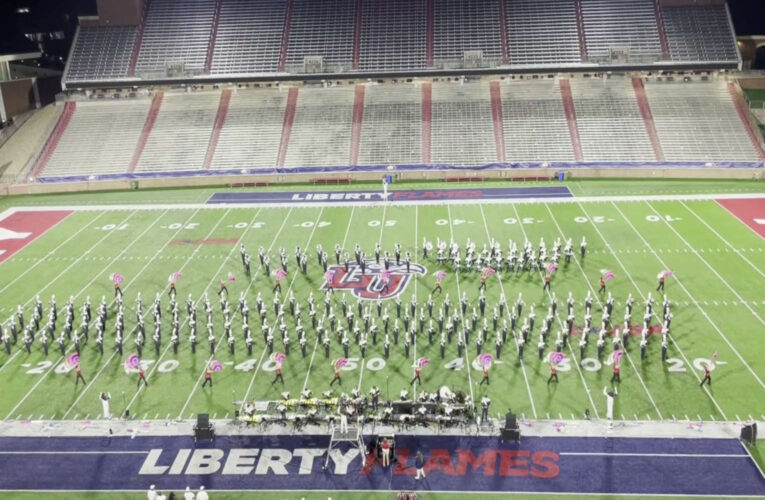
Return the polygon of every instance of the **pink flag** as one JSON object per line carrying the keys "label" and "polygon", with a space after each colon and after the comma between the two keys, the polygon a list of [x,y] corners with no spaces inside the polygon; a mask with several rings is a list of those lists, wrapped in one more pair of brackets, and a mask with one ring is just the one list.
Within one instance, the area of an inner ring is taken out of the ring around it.
{"label": "pink flag", "polygon": [[440,270],[435,273],[436,278],[440,283],[446,276],[446,272],[442,270]]}
{"label": "pink flag", "polygon": [[270,358],[271,360],[280,364],[284,362],[286,360],[286,356],[284,353],[278,352],[274,352],[271,356]]}
{"label": "pink flag", "polygon": [[325,279],[329,282],[331,283],[334,279],[336,273],[335,270],[334,270],[331,269],[326,272],[325,273]]}
{"label": "pink flag", "polygon": [[549,274],[553,274],[557,269],[557,267],[558,267],[556,263],[551,263],[549,264],[548,265],[547,270]]}
{"label": "pink flag", "polygon": [[214,360],[210,362],[210,369],[214,372],[218,372],[223,370],[224,368],[223,364],[220,361]]}
{"label": "pink flag", "polygon": [[71,369],[75,367],[79,364],[80,360],[79,354],[75,353],[72,353],[67,356],[65,360],[66,366]]}
{"label": "pink flag", "polygon": [[549,358],[550,359],[550,363],[558,365],[565,357],[565,354],[561,352],[551,352]]}
{"label": "pink flag", "polygon": [[173,273],[169,276],[168,281],[172,283],[176,282],[181,278],[182,274],[180,271],[178,271]]}
{"label": "pink flag", "polygon": [[120,284],[124,279],[122,275],[118,273],[114,273],[110,275],[110,280],[114,282],[116,284]]}
{"label": "pink flag", "polygon": [[478,356],[478,361],[479,365],[486,367],[488,367],[491,363],[493,359],[492,355],[488,353],[483,353]]}
{"label": "pink flag", "polygon": [[623,354],[623,350],[617,350],[612,353],[613,364],[619,364]]}
{"label": "pink flag", "polygon": [[333,361],[333,365],[336,370],[341,370],[344,366],[348,364],[348,359],[346,358],[338,358]]}
{"label": "pink flag", "polygon": [[602,275],[604,280],[607,281],[611,280],[615,278],[615,275],[613,271],[609,270],[601,270]]}
{"label": "pink flag", "polygon": [[422,368],[428,365],[429,363],[429,358],[425,357],[420,357],[422,358],[417,359],[416,364],[417,367]]}
{"label": "pink flag", "polygon": [[234,274],[231,272],[229,272],[227,277],[228,281],[232,282],[236,279]]}
{"label": "pink flag", "polygon": [[717,351],[715,351],[712,356],[710,360],[711,364],[714,364],[716,360],[718,355]]}
{"label": "pink flag", "polygon": [[277,279],[281,279],[287,276],[287,273],[282,269],[276,269],[273,274]]}

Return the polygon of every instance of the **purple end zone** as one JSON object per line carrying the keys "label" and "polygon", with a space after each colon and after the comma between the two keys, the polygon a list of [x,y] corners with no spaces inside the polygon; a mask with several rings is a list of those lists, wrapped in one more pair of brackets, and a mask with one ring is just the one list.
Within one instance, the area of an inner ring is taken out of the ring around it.
{"label": "purple end zone", "polygon": [[[388,201],[394,202],[409,201],[437,202],[448,200],[490,200],[534,198],[568,198],[573,196],[568,188],[564,186],[556,186],[544,187],[534,187],[486,188],[444,189],[410,190],[391,190],[388,194]],[[275,192],[245,192],[215,193],[206,203],[211,204],[232,204],[239,203],[246,204],[269,203],[343,203],[352,202],[365,203],[380,202],[384,200],[382,191],[373,190],[363,191],[328,191]]]}
{"label": "purple end zone", "polygon": [[[659,495],[765,495],[765,479],[737,439],[679,439],[579,438],[571,437],[523,438],[520,444],[499,442],[496,438],[471,436],[397,436],[397,463],[388,469],[378,466],[371,455],[364,469],[358,451],[344,446],[333,452],[328,471],[322,470],[328,438],[324,436],[290,436],[225,436],[211,443],[195,444],[191,437],[81,438],[0,438],[0,490],[137,490],[156,483],[158,489],[179,491],[187,486],[224,490],[396,490],[415,489],[442,491],[517,492]],[[425,453],[427,480],[415,482],[413,464],[417,449]]]}

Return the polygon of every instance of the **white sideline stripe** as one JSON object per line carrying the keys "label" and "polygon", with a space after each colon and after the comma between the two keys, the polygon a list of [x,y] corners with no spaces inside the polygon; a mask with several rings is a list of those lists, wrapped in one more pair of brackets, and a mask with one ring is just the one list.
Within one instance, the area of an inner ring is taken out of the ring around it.
{"label": "white sideline stripe", "polygon": [[657,457],[680,458],[749,458],[748,454],[696,454],[680,453],[676,454],[670,453],[621,453],[599,452],[559,452],[559,456],[597,456],[620,457]]}
{"label": "white sideline stripe", "polygon": [[[638,370],[636,365],[633,361],[627,349],[622,349],[622,351],[626,356],[634,372],[637,376],[640,383],[657,413],[660,420],[664,420],[662,414]],[[581,260],[574,258],[575,262],[581,273],[589,289],[594,293],[594,297],[598,305],[601,309],[605,309],[591,281],[587,279],[587,276],[581,264]],[[548,205],[544,204],[547,210],[561,235],[564,239],[566,237]]]}
{"label": "white sideline stripe", "polygon": [[[592,397],[591,391],[584,376],[580,365],[580,361],[576,358],[576,353],[570,342],[567,343],[571,358],[573,359],[581,380],[584,386],[585,391],[595,413],[596,418],[600,419],[597,407]],[[562,331],[565,327],[559,315],[559,311],[556,311],[555,318]],[[513,208],[517,220],[522,220],[519,212],[516,206],[513,204]],[[519,225],[524,236],[524,240],[528,240],[527,234],[523,224]],[[548,298],[552,301],[552,295],[549,289],[546,290]],[[539,269],[538,273],[540,277],[544,276],[543,271]]]}
{"label": "white sideline stripe", "polygon": [[[395,201],[396,206],[429,205],[505,204],[571,203],[590,203],[642,201],[674,201],[697,200],[740,199],[765,199],[765,193],[720,193],[714,194],[647,195],[621,196],[597,196],[554,198],[535,197],[520,199],[480,199]],[[362,206],[373,206],[383,202],[300,202],[278,203],[218,203],[140,204],[69,205],[23,206],[10,208],[7,212],[26,211],[74,210],[85,211],[112,210],[149,210],[172,209],[197,209],[274,208],[318,208]]]}
{"label": "white sideline stripe", "polygon": [[149,453],[149,450],[143,451],[72,451],[61,450],[57,451],[0,451],[0,455],[145,455]]}
{"label": "white sideline stripe", "polygon": [[[310,358],[309,365],[300,395],[305,391],[308,385],[308,382],[312,367],[318,347],[320,340],[318,335]],[[341,250],[344,252],[353,217],[355,211],[355,207],[352,207],[344,237],[341,247]],[[337,321],[343,321],[341,319]]]}
{"label": "white sideline stripe", "polygon": [[[696,302],[696,306],[699,310],[718,333],[728,346],[757,381],[764,390],[765,384],[737,350],[703,308],[699,307],[698,303],[680,279],[675,276],[675,281],[692,301]],[[734,290],[730,286],[708,262],[700,256],[699,257],[704,263],[742,302],[743,298]],[[665,220],[668,226],[686,245],[690,247],[687,241]],[[765,321],[758,315],[754,311],[751,307],[745,304],[745,305],[759,321],[765,325]],[[668,268],[661,257],[655,256],[661,262],[665,269]],[[651,204],[646,202],[648,206],[654,213],[658,214]],[[628,221],[629,225],[637,232],[632,223]],[[641,239],[646,242],[642,235],[638,233]],[[616,208],[621,214],[621,209]]]}
{"label": "white sideline stripe", "polygon": [[[62,418],[64,420],[84,396],[88,392],[89,388],[94,386],[94,382],[106,368],[114,357],[116,356],[118,351],[113,350],[108,359],[104,362],[99,370],[93,378],[90,384],[85,385],[84,389],[66,411]],[[196,215],[199,210],[195,210],[192,214],[173,234],[155,253],[152,257],[139,271],[138,275],[142,274],[146,269],[157,257],[173,240]],[[202,246],[197,246],[187,260],[178,271],[182,271],[200,248]],[[136,323],[123,339],[123,343],[129,339],[136,330],[138,326]],[[169,212],[165,211],[149,226],[152,227]],[[152,310],[149,306],[142,317],[146,318]],[[161,293],[163,296],[165,290],[170,286],[165,284]],[[217,226],[217,223],[207,236],[210,236]],[[138,241],[142,235],[148,231],[148,227],[137,239]],[[156,367],[160,363],[156,363],[152,368]],[[222,220],[228,212],[221,217]]]}
{"label": "white sideline stripe", "polygon": [[[622,262],[620,258],[615,256],[615,258],[624,272],[631,282],[636,291],[643,301],[647,298],[643,293],[626,267]],[[649,244],[626,217],[616,204],[612,203],[621,216],[639,237],[646,247],[651,248]],[[687,366],[691,367],[693,366],[685,355],[672,333],[668,332],[668,337],[672,342],[685,362]],[[704,386],[704,391],[709,397],[724,420],[727,420],[727,416],[718,403],[707,386]],[[593,227],[603,241],[607,248],[611,248],[610,244],[596,224],[593,224]],[[696,370],[689,370],[698,382],[702,381]],[[580,203],[579,208],[589,218],[589,214]],[[661,321],[655,308],[653,312],[652,316]],[[653,254],[663,266],[664,262],[659,258],[657,254]]]}
{"label": "white sideline stripe", "polygon": [[[519,360],[527,391],[529,397],[533,415],[536,420],[538,417],[528,378],[523,359],[519,359]],[[483,208],[483,205],[479,205],[480,210],[484,225],[487,237],[491,241],[491,237]],[[507,300],[507,296],[505,293],[504,286],[501,279],[497,279],[503,294]],[[511,315],[510,311],[513,306],[512,303],[505,307],[505,315]],[[517,355],[517,334],[512,330],[511,333],[516,342],[515,346],[515,351]],[[502,346],[504,350],[506,346]],[[511,353],[513,349],[509,349]]]}

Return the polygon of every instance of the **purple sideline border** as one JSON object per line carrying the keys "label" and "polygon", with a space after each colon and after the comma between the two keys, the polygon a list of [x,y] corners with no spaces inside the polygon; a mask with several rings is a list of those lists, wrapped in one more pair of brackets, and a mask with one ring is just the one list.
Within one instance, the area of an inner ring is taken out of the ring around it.
{"label": "purple sideline border", "polygon": [[462,172],[468,173],[489,170],[513,170],[518,169],[539,170],[557,172],[562,170],[584,168],[754,168],[764,168],[765,162],[758,161],[740,162],[691,162],[540,162],[494,163],[477,166],[458,166],[443,164],[431,164],[397,165],[391,170],[385,165],[363,166],[329,166],[307,167],[230,169],[220,170],[213,169],[203,170],[179,170],[163,172],[148,172],[52,177],[38,177],[35,181],[43,183],[82,182],[114,180],[139,180],[145,178],[184,177],[207,177],[262,174],[302,174],[306,173],[325,174],[365,172],[395,173],[397,171],[411,171],[434,170]]}
{"label": "purple sideline border", "polygon": [[[569,198],[573,196],[567,186],[550,186],[545,187],[475,188],[467,188],[411,190],[391,190],[388,194],[388,202],[420,201],[469,200],[535,198]],[[382,191],[377,190],[359,191],[333,191],[280,192],[239,192],[215,193],[207,200],[206,204],[269,203],[339,203],[351,201],[372,203],[383,201]]]}
{"label": "purple sideline border", "polygon": [[[346,475],[336,475],[334,461],[325,472],[322,457],[315,457],[309,469],[300,470],[302,458],[292,455],[296,449],[326,450],[328,436],[265,436],[219,436],[213,443],[195,444],[191,436],[72,438],[0,438],[0,490],[139,490],[156,483],[158,489],[180,491],[188,485],[216,490],[393,490],[413,489],[443,491],[518,492],[657,495],[765,495],[765,479],[737,439],[692,439],[537,437],[523,438],[520,444],[498,441],[496,437],[399,435],[396,440],[399,457],[407,462],[391,468],[373,467],[365,474],[361,473],[361,459],[357,456],[351,460]],[[458,468],[457,450],[469,450],[475,457],[495,456],[497,463],[464,467],[463,474],[432,470],[425,481],[416,482],[410,474],[416,450],[423,450],[426,460],[435,455],[447,456],[448,467]],[[181,449],[221,456],[221,467],[213,474],[187,475],[183,466],[174,474],[138,474],[145,464],[168,467],[173,463]],[[260,452],[249,463],[281,457],[285,461],[286,475],[275,473],[275,469],[266,468],[236,475],[221,473],[232,449],[257,448]],[[513,470],[522,472],[514,476],[500,475],[499,451],[524,450],[532,458],[536,452],[554,458],[554,473],[546,477],[524,472],[536,467],[530,458],[513,464]],[[148,452],[153,449],[162,451],[153,460],[147,460]],[[350,452],[349,448],[339,448],[342,453]]]}

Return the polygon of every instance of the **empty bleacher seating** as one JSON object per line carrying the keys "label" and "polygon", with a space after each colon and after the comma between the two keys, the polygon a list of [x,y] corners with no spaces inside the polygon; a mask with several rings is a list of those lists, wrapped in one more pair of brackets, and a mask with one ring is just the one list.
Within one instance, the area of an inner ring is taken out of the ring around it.
{"label": "empty bleacher seating", "polygon": [[435,164],[478,165],[496,162],[497,158],[493,127],[491,104],[489,96],[489,85],[483,82],[461,84],[439,83],[433,84],[432,97],[432,145],[431,162]]}
{"label": "empty bleacher seating", "polygon": [[136,69],[137,76],[166,71],[166,64],[184,64],[183,72],[191,74],[203,73],[211,35],[211,31],[216,4],[215,0],[151,0],[148,4],[148,12]]}
{"label": "empty bleacher seating", "polygon": [[359,165],[418,164],[422,162],[421,141],[422,123],[421,87],[411,84],[400,84],[398,85],[367,85],[366,91],[359,159]]}
{"label": "empty bleacher seating", "polygon": [[255,2],[251,0],[226,0],[222,3],[211,69],[211,74],[248,74],[278,71],[279,59],[287,0],[272,0]]}
{"label": "empty bleacher seating", "polygon": [[96,174],[123,173],[127,170],[144,124],[151,102],[147,99],[130,101],[79,102],[70,122],[42,174],[49,177],[80,175],[88,176]]}
{"label": "empty bleacher seating", "polygon": [[137,166],[136,172],[158,172],[165,171],[198,170],[202,169],[220,98],[220,92],[201,92],[184,94],[165,94],[159,113]]}
{"label": "empty bleacher seating", "polygon": [[426,68],[426,2],[406,0],[363,0],[362,6],[360,69],[365,70],[412,70]]}
{"label": "empty bleacher seating", "polygon": [[626,79],[571,79],[570,83],[575,107],[579,134],[585,161],[611,160],[618,158],[624,161],[653,161],[655,157],[644,124],[631,82]]}
{"label": "empty bleacher seating", "polygon": [[500,84],[502,102],[506,158],[508,162],[531,161],[574,161],[574,155],[558,83],[553,80],[525,81]]}
{"label": "empty bleacher seating", "polygon": [[729,160],[756,160],[757,156],[740,118],[737,113],[725,82],[720,82],[672,84],[648,81],[645,85],[647,97],[666,159],[679,161],[692,160],[698,161]]}
{"label": "empty bleacher seating", "polygon": [[570,0],[506,0],[506,7],[508,38],[511,65],[524,66],[535,66],[576,64],[581,62],[580,52],[574,3]]}
{"label": "empty bleacher seating", "polygon": [[352,66],[355,22],[355,0],[294,0],[289,33],[289,44],[286,56],[286,70],[292,72],[302,72],[305,56],[318,56],[323,57],[324,72],[340,72],[348,70]]}
{"label": "empty bleacher seating", "polygon": [[501,39],[499,17],[499,1],[505,0],[441,0],[434,3],[434,58],[436,67],[461,67],[465,51],[481,51],[485,66],[496,66],[502,63]]}
{"label": "empty bleacher seating", "polygon": [[133,26],[106,26],[102,27],[80,27],[67,66],[67,71],[63,78],[67,81],[90,81],[121,78],[127,76],[131,57],[136,38],[137,28]]}
{"label": "empty bleacher seating", "polygon": [[282,133],[287,91],[276,89],[258,89],[254,90],[239,90],[232,95],[225,123],[222,129],[211,167],[215,169],[243,169],[255,167],[273,167],[276,163]]}
{"label": "empty bleacher seating", "polygon": [[334,87],[332,88],[302,88],[299,93],[295,116],[286,157],[285,166],[291,167],[312,166],[330,166],[347,165],[349,160],[351,133],[353,119],[354,87]]}
{"label": "empty bleacher seating", "polygon": [[735,43],[735,38],[725,5],[707,5],[709,6],[662,7],[662,14],[671,58],[675,61],[737,61],[738,56]]}
{"label": "empty bleacher seating", "polygon": [[[641,64],[660,61],[662,55],[653,0],[582,0],[582,14],[585,33],[588,61],[603,64],[610,64],[612,55],[616,56],[615,51],[628,50],[628,62]],[[622,62],[614,60],[615,65]]]}

